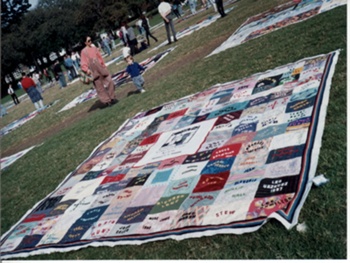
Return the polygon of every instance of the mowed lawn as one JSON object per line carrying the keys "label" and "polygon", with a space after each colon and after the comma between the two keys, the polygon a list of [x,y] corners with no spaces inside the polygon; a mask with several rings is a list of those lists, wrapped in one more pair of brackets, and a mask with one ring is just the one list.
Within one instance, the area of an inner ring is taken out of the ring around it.
{"label": "mowed lawn", "polygon": [[[111,135],[126,120],[142,110],[146,110],[161,104],[208,88],[212,85],[242,78],[308,57],[341,49],[332,84],[321,150],[316,174],[324,174],[330,181],[321,187],[313,187],[300,213],[299,222],[305,222],[308,230],[304,233],[298,232],[295,228],[288,230],[277,221],[271,220],[256,232],[242,235],[220,235],[176,241],[172,240],[153,242],[138,246],[126,245],[113,247],[87,248],[72,252],[28,257],[32,260],[136,259],[345,259],[347,255],[346,152],[346,141],[347,107],[346,103],[347,87],[346,76],[347,68],[347,19],[346,6],[338,7],[308,20],[276,31],[210,57],[204,58],[230,36],[246,19],[288,1],[281,0],[242,0],[230,5],[235,7],[228,15],[209,26],[179,40],[176,44],[177,48],[144,75],[146,82],[146,93],[127,96],[128,92],[135,90],[132,84],[123,85],[115,91],[120,101],[112,107],[103,109],[96,108],[96,99],[83,103],[72,109],[57,113],[65,105],[90,87],[79,83],[72,84],[68,88],[61,90],[56,86],[46,90],[43,96],[46,104],[59,99],[58,103],[18,129],[1,138],[1,151],[3,157],[36,144],[43,143],[40,147],[35,148],[1,173],[1,228],[2,234],[9,230],[26,212],[56,188],[65,177],[87,158],[96,146]],[[34,105],[28,100],[9,110],[9,114],[2,118],[1,128],[34,110]],[[177,32],[214,14],[213,9],[210,9],[175,25]],[[139,62],[168,48],[164,47],[151,53],[143,52],[135,56],[135,60]],[[152,48],[166,39],[164,26],[153,33],[160,40],[157,44],[151,39]],[[112,64],[109,68],[112,74],[126,67],[124,62],[118,65]],[[112,56],[117,57],[121,51],[115,50]]]}

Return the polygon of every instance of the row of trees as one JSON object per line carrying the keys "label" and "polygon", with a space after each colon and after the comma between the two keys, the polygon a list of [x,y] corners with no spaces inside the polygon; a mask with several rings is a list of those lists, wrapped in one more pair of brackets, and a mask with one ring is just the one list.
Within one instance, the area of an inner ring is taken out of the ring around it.
{"label": "row of trees", "polygon": [[41,69],[48,66],[45,62],[40,60],[44,57],[48,58],[51,52],[57,52],[63,48],[67,50],[71,50],[73,46],[80,42],[82,37],[86,35],[94,36],[97,32],[115,30],[122,22],[139,15],[144,11],[148,11],[156,7],[159,1],[155,0],[40,0],[37,7],[30,9],[31,6],[28,0],[1,0],[1,27],[2,31],[1,36],[1,54],[2,88],[5,83],[5,76],[9,76],[13,79],[12,72],[18,69],[18,64],[29,65],[35,65]]}

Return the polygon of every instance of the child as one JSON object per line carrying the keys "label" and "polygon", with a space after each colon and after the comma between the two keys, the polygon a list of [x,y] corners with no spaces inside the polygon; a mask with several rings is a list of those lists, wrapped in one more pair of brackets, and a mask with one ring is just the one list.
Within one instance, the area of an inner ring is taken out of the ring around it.
{"label": "child", "polygon": [[133,81],[133,82],[137,88],[141,93],[144,93],[145,91],[143,87],[144,81],[144,79],[140,73],[141,69],[143,71],[146,69],[140,65],[136,62],[134,62],[134,60],[132,56],[129,56],[125,58],[125,59],[128,64],[126,71],[131,77]]}

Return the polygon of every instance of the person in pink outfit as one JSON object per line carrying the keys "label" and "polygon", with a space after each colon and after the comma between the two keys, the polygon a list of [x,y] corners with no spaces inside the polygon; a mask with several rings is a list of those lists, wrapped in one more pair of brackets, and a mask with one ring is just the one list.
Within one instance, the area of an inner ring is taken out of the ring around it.
{"label": "person in pink outfit", "polygon": [[87,74],[92,76],[94,80],[93,83],[97,93],[97,95],[100,101],[107,106],[111,106],[117,102],[115,94],[115,90],[114,83],[108,70],[99,51],[92,43],[91,37],[88,36],[83,39],[86,46],[81,52],[81,69]]}

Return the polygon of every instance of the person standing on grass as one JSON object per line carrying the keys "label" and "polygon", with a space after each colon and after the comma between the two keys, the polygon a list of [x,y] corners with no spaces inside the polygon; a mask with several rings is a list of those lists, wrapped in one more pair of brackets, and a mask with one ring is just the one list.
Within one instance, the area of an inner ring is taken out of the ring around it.
{"label": "person standing on grass", "polygon": [[44,109],[43,99],[41,95],[37,89],[35,83],[33,79],[28,77],[24,71],[22,74],[22,79],[21,83],[25,92],[26,92],[34,105],[36,109],[40,111]]}
{"label": "person standing on grass", "polygon": [[226,16],[226,14],[224,10],[223,4],[223,0],[215,0],[215,1],[217,8],[218,11],[222,18]]}
{"label": "person standing on grass", "polygon": [[134,84],[138,90],[139,92],[144,93],[145,91],[143,87],[144,83],[144,79],[142,75],[141,76],[141,71],[143,71],[146,69],[136,62],[134,62],[134,60],[132,56],[128,56],[128,57],[124,58],[128,65],[126,69],[126,71],[130,76],[131,77]]}
{"label": "person standing on grass", "polygon": [[12,98],[15,105],[19,104],[20,102],[15,92],[12,88],[12,86],[13,85],[9,84],[9,87],[7,91],[8,93]]}
{"label": "person standing on grass", "polygon": [[67,54],[65,54],[64,57],[64,64],[66,68],[70,73],[72,80],[78,77],[74,67],[74,63],[71,57]]}
{"label": "person standing on grass", "polygon": [[215,12],[217,12],[217,7],[215,3],[213,2],[216,0],[207,0],[206,5],[207,5],[206,8],[207,10],[209,8],[209,4],[213,6]]}
{"label": "person standing on grass", "polygon": [[135,55],[138,51],[138,41],[135,34],[134,29],[133,27],[128,25],[129,24],[125,24],[125,26],[127,30],[127,38],[128,46],[129,46],[131,51],[131,55]]}
{"label": "person standing on grass", "polygon": [[110,56],[111,54],[111,50],[109,44],[109,39],[107,37],[103,37],[102,42],[105,52],[106,50],[107,56]]}
{"label": "person standing on grass", "polygon": [[177,41],[176,36],[176,32],[174,27],[172,13],[172,9],[171,5],[163,0],[159,1],[161,2],[159,6],[158,7],[158,11],[162,18],[163,18],[166,30],[168,40],[168,44],[171,44],[170,29],[171,29],[175,43]]}
{"label": "person standing on grass", "polygon": [[37,90],[38,90],[42,95],[43,91],[40,80],[40,74],[36,72],[34,72],[32,76],[32,78],[34,81],[36,85]]}
{"label": "person standing on grass", "polygon": [[196,10],[197,0],[190,0],[188,1],[190,8],[190,10],[193,15],[196,14]]}
{"label": "person standing on grass", "polygon": [[179,7],[181,7],[181,3],[180,0],[174,0],[173,2],[172,0],[172,5],[173,11],[177,18],[180,18],[181,16],[181,14],[179,10]]}
{"label": "person standing on grass", "polygon": [[53,71],[54,71],[56,80],[58,80],[60,84],[60,87],[61,89],[66,87],[67,85],[65,77],[60,64],[58,60],[56,60],[54,64]]}
{"label": "person standing on grass", "polygon": [[96,47],[92,45],[91,37],[87,36],[83,38],[86,46],[81,52],[81,69],[89,75],[92,75],[94,80],[93,83],[98,96],[100,101],[107,106],[111,106],[117,102],[115,94],[114,83],[108,70],[99,51]]}
{"label": "person standing on grass", "polygon": [[148,46],[150,46],[149,37],[152,37],[157,43],[158,41],[158,39],[151,34],[150,29],[149,22],[146,16],[144,15],[142,15],[141,18],[142,23],[142,27],[144,28],[147,41]]}

